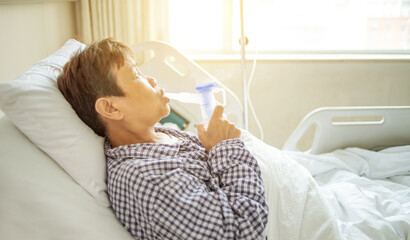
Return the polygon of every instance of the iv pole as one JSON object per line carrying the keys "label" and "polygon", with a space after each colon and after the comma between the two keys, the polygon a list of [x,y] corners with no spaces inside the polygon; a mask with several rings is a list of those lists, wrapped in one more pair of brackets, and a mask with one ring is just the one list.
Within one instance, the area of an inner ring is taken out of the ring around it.
{"label": "iv pole", "polygon": [[244,36],[244,23],[243,4],[243,0],[240,0],[240,14],[241,34],[240,42],[241,44],[241,49],[242,69],[242,73],[243,91],[243,95],[244,115],[244,129],[248,131],[248,100],[247,83],[246,68],[245,47],[248,43],[248,39]]}

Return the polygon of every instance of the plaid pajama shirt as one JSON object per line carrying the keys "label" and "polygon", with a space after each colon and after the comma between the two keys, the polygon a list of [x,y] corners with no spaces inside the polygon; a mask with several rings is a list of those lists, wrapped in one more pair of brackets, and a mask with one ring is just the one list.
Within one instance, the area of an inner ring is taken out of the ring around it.
{"label": "plaid pajama shirt", "polygon": [[267,222],[268,209],[265,199],[260,169],[255,159],[245,147],[241,139],[231,139],[222,141],[212,148],[208,154],[203,147],[197,136],[184,132],[157,126],[156,130],[172,135],[180,139],[177,143],[169,144],[142,143],[112,148],[107,138],[105,144],[105,151],[107,162],[108,176],[107,180],[109,197],[116,215],[128,231],[137,239],[261,239]]}

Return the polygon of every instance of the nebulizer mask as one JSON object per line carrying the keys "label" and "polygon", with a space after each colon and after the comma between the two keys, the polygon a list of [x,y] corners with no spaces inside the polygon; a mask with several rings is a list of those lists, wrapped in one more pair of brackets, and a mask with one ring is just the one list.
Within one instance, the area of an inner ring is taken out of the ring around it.
{"label": "nebulizer mask", "polygon": [[201,109],[202,119],[206,128],[216,106],[215,93],[221,92],[223,100],[222,106],[226,104],[226,99],[225,90],[221,88],[217,88],[217,83],[213,82],[207,82],[209,83],[200,84],[195,87],[198,93],[188,93],[184,92],[178,93],[165,93],[165,96],[171,99],[186,103],[190,103],[199,104]]}

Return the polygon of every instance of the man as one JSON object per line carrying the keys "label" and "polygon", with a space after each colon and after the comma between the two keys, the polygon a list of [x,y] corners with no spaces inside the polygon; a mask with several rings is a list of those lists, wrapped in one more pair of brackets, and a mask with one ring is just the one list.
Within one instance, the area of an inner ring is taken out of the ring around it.
{"label": "man", "polygon": [[164,96],[164,90],[158,86],[156,80],[141,73],[132,57],[132,51],[125,45],[110,39],[104,39],[89,46],[83,51],[73,56],[65,66],[58,80],[59,89],[82,120],[99,135],[105,137],[105,151],[108,175],[107,181],[109,198],[116,215],[128,231],[137,239],[261,239],[267,222],[268,211],[259,167],[255,159],[249,152],[239,138],[240,130],[233,124],[223,119],[223,106],[216,107],[206,130],[203,124],[198,124],[198,136],[188,133],[163,127],[156,127],[158,121],[169,114],[168,98]]}

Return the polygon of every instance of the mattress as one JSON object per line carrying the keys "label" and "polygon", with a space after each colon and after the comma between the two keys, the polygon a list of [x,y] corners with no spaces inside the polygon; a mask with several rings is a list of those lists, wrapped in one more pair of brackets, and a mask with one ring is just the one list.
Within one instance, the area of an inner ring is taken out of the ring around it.
{"label": "mattress", "polygon": [[133,239],[117,219],[112,209],[101,205],[66,173],[59,165],[40,150],[13,125],[4,115],[0,120],[0,198],[0,239],[31,239],[35,240],[54,239]]}

